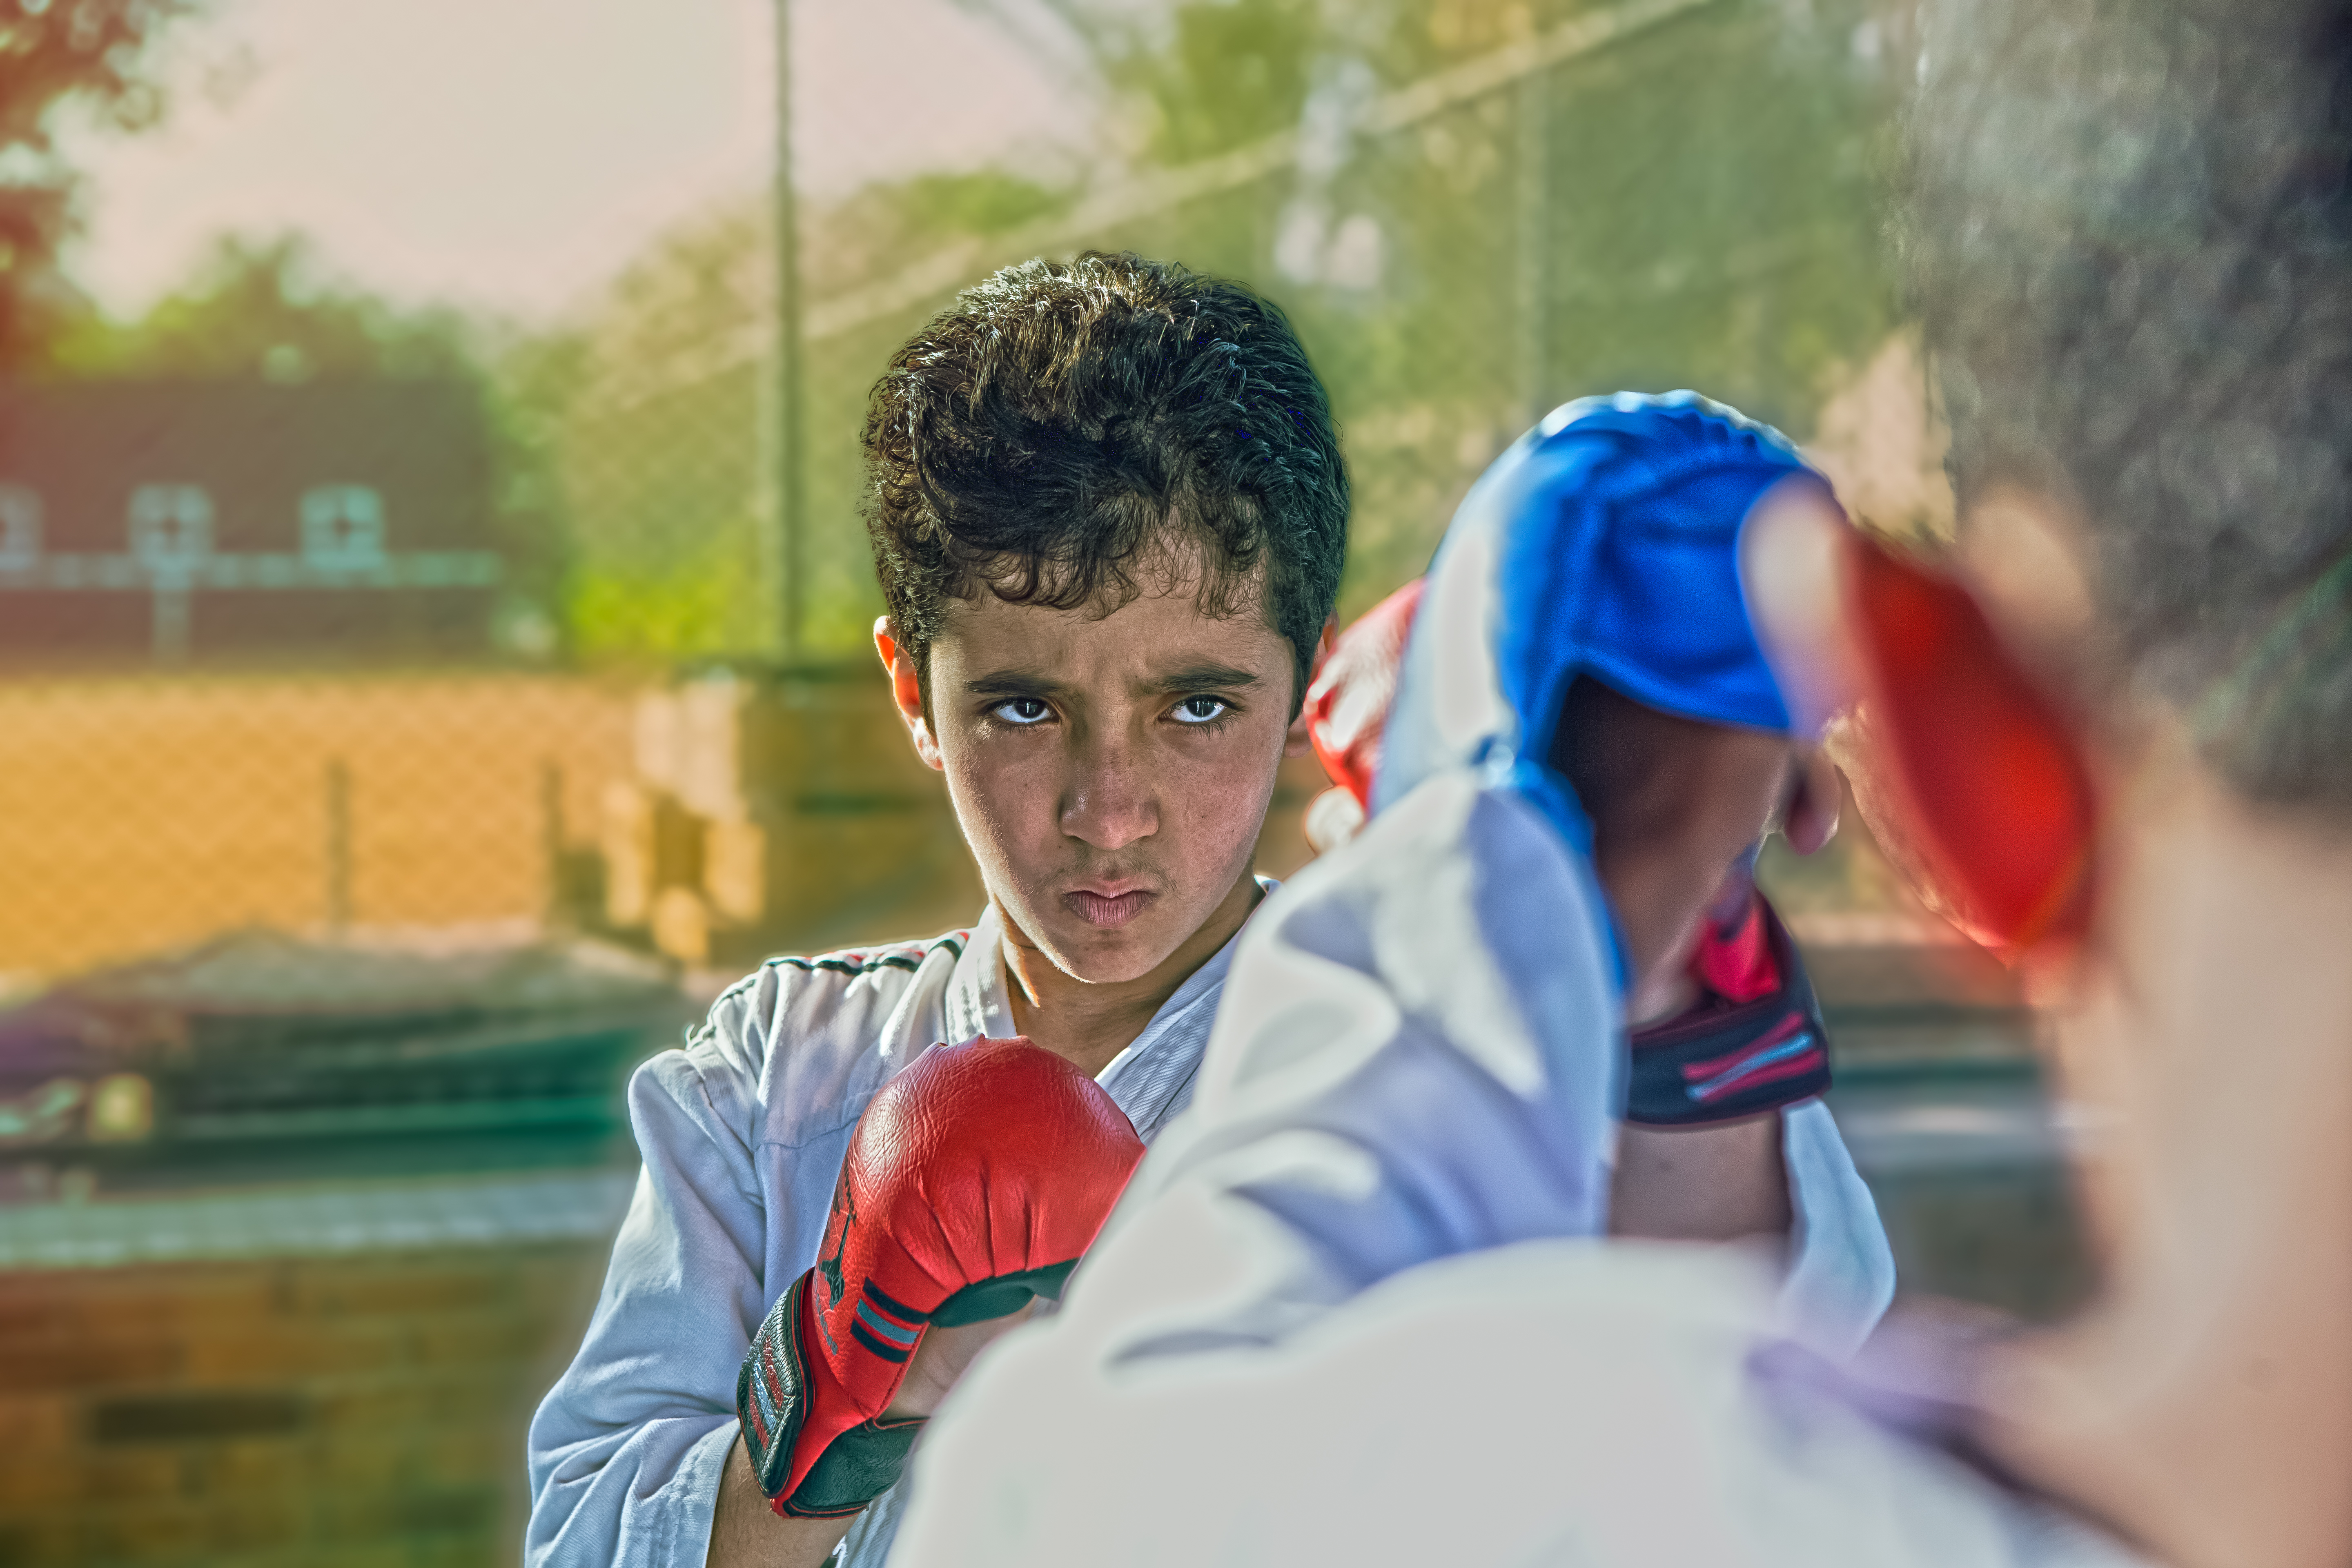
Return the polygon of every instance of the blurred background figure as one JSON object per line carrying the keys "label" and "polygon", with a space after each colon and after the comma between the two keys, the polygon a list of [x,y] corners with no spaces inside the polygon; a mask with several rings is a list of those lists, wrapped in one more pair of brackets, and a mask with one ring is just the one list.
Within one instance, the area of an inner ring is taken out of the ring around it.
{"label": "blurred background figure", "polygon": [[[1416,576],[1469,481],[1541,412],[1586,391],[1702,385],[1801,437],[1862,521],[1906,539],[1949,531],[1939,437],[1885,248],[1880,166],[1916,55],[1909,5],[1878,0],[909,0],[361,5],[329,0],[0,0],[0,1563],[509,1562],[521,1535],[521,1424],[577,1341],[632,1174],[620,1080],[758,955],[960,924],[982,901],[943,795],[907,750],[865,642],[881,605],[858,517],[858,420],[887,353],[964,285],[1018,258],[1124,247],[1246,279],[1288,310],[1332,390],[1358,492],[1343,624]],[[2014,984],[1902,894],[1864,836],[1805,863],[1768,849],[1759,876],[1802,943],[1842,1058],[1832,1106],[1888,1219],[1906,1280],[2046,1315],[2076,1298],[2083,1274]],[[1287,771],[1258,858],[1279,877],[1312,854],[1301,818],[1330,781],[1307,758]]]}

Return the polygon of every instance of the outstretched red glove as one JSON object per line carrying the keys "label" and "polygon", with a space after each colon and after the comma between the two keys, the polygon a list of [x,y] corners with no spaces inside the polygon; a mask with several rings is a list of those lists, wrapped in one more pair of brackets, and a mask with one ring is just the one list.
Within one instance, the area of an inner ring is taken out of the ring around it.
{"label": "outstretched red glove", "polygon": [[922,1418],[883,1420],[927,1328],[982,1321],[1018,1310],[1034,1296],[1057,1299],[1070,1271],[1101,1227],[1144,1150],[1130,1123],[1105,1091],[1073,1064],[1024,1038],[982,1038],[929,1051],[874,1098],[852,1135],[818,1263],[786,1289],[755,1335],[738,1380],[738,1411],[753,1470],[778,1513],[815,1518],[854,1513],[895,1484]]}
{"label": "outstretched red glove", "polygon": [[1400,679],[1404,652],[1424,584],[1416,578],[1388,596],[1341,634],[1311,685],[1304,703],[1307,732],[1318,758],[1335,784],[1349,791],[1368,815],[1385,725]]}
{"label": "outstretched red glove", "polygon": [[1941,912],[1979,942],[2010,956],[2074,945],[2089,929],[2094,903],[2097,799],[2077,726],[2001,642],[1973,596],[1956,580],[1858,534],[1849,549],[1849,620],[1865,704],[1859,737],[1865,765],[1851,771],[1858,803],[1885,853]]}

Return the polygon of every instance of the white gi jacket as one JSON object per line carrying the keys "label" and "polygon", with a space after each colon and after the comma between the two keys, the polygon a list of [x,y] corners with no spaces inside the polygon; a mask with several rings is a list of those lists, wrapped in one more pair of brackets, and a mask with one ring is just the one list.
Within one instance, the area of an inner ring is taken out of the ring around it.
{"label": "white gi jacket", "polygon": [[[790,1283],[814,1264],[852,1129],[875,1093],[935,1043],[1016,1033],[1004,996],[1000,928],[992,909],[972,928],[926,942],[769,963],[722,995],[685,1047],[652,1058],[634,1075],[627,1098],[644,1166],[582,1349],[536,1412],[528,1440],[532,1503],[524,1552],[527,1563],[698,1568],[705,1560],[721,1468],[737,1434],[735,1380],[752,1333]],[[1181,984],[1136,1039],[1098,1079],[1148,1142],[1187,1101],[1233,950],[1230,942]],[[847,1538],[851,1563],[879,1563],[896,1519],[895,1493],[871,1506]]]}

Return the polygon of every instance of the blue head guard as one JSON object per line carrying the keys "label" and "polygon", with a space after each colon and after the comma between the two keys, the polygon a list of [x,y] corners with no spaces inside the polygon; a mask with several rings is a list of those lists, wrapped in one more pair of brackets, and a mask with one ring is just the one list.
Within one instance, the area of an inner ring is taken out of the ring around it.
{"label": "blue head guard", "polygon": [[1757,499],[1783,479],[1812,473],[1785,437],[1692,392],[1586,398],[1559,407],[1498,459],[1466,496],[1438,551],[1414,624],[1374,786],[1378,809],[1439,771],[1466,765],[1507,777],[1542,802],[1574,843],[1584,844],[1586,826],[1544,762],[1569,685],[1585,674],[1651,707],[1697,721],[1789,732],[1792,718],[1750,622],[1739,574],[1739,534]]}

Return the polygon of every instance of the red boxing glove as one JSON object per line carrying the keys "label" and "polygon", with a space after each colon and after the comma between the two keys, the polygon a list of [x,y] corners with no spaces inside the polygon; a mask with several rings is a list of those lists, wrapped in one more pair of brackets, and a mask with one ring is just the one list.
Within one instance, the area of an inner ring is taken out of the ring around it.
{"label": "red boxing glove", "polygon": [[1977,942],[2012,956],[2046,945],[2062,947],[2082,937],[2091,921],[2096,805],[2091,774],[2070,726],[2048,696],[2002,646],[1975,600],[1958,583],[1858,535],[1848,558],[1850,617],[1865,700],[1860,735],[1869,764],[1852,773],[1858,800],[1887,854],[1944,913]]}
{"label": "red boxing glove", "polygon": [[1104,1090],[1070,1062],[1022,1038],[984,1038],[932,1049],[879,1092],[861,1118],[848,1147],[818,1263],[788,1289],[755,1334],[739,1378],[738,1406],[744,1440],[761,1488],[780,1514],[821,1518],[856,1512],[896,1482],[922,1419],[883,1420],[928,1326],[979,1322],[1020,1310],[1033,1295],[1057,1299],[1071,1269],[1098,1232],[1144,1151],[1129,1121]]}
{"label": "red boxing glove", "polygon": [[1387,597],[1343,632],[1308,689],[1304,707],[1308,737],[1328,777],[1353,795],[1368,815],[1385,723],[1397,689],[1405,647],[1424,583],[1416,578]]}

